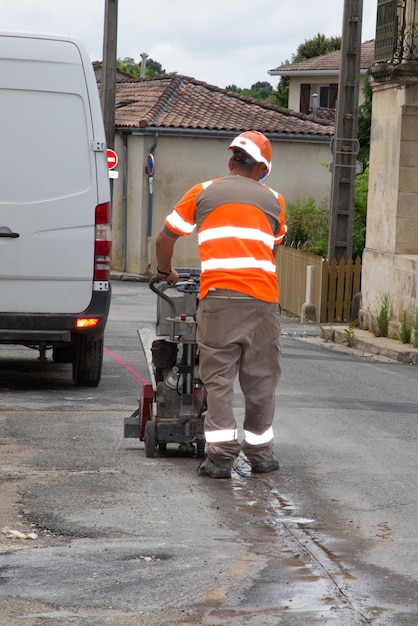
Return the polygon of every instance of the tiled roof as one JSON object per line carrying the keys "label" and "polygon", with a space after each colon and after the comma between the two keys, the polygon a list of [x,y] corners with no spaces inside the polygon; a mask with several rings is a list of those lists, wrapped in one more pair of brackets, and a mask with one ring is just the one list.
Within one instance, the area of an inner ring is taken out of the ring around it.
{"label": "tiled roof", "polygon": [[[310,72],[315,73],[334,71],[338,73],[340,69],[341,61],[341,49],[321,56],[315,57],[295,63],[280,66],[267,72],[271,75],[293,76],[299,73],[306,73]],[[360,70],[365,71],[374,64],[374,56],[375,40],[372,40],[362,43],[361,51]]]}
{"label": "tiled roof", "polygon": [[318,107],[317,112],[317,117],[323,120],[327,120],[333,122],[331,123],[335,123],[335,120],[336,110],[334,109],[322,107]]}
{"label": "tiled roof", "polygon": [[331,136],[334,131],[333,123],[326,119],[315,118],[257,100],[198,81],[192,78],[179,75],[166,75],[159,77],[142,79],[126,82],[118,82],[116,86],[116,128],[146,128],[194,129],[212,131],[224,131],[239,132],[250,129],[266,133]]}

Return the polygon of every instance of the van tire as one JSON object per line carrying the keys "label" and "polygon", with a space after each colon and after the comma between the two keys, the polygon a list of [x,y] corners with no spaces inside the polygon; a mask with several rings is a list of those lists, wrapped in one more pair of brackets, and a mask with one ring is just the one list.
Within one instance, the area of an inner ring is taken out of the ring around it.
{"label": "van tire", "polygon": [[87,336],[83,335],[76,336],[73,366],[73,381],[76,386],[95,387],[99,384],[101,377],[103,358],[103,352],[104,342],[103,337],[95,341],[89,341]]}

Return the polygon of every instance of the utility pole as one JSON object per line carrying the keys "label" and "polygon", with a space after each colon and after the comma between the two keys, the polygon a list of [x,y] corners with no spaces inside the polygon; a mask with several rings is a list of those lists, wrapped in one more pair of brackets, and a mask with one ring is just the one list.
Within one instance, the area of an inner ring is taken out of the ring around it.
{"label": "utility pole", "polygon": [[102,80],[101,101],[105,130],[107,147],[114,149],[115,122],[116,79],[117,35],[118,0],[105,0],[104,36],[103,43],[103,61]]}
{"label": "utility pole", "polygon": [[361,49],[361,44],[363,0],[344,0],[344,7],[340,74],[339,81],[335,131],[333,142],[332,185],[331,194],[328,257],[329,263],[334,258],[338,261],[343,257],[348,261],[352,256],[353,223],[354,205],[354,194],[358,147],[358,113]]}

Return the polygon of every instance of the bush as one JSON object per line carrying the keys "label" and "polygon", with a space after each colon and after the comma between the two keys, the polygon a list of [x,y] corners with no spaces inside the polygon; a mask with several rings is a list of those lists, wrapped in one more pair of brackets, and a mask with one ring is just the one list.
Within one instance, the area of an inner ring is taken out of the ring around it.
{"label": "bush", "polygon": [[353,228],[352,257],[354,259],[361,257],[365,246],[366,226],[368,189],[369,173],[368,167],[366,167],[362,174],[356,176],[354,202]]}
{"label": "bush", "polygon": [[388,333],[388,326],[390,318],[390,300],[389,295],[386,293],[384,293],[382,299],[381,307],[375,320],[375,325],[374,332],[377,337],[387,337]]}
{"label": "bush", "polygon": [[[294,202],[288,201],[286,205],[286,218],[288,231],[284,241],[285,245],[301,248],[327,258],[328,252],[329,222],[329,200],[325,199],[317,206],[313,197],[299,198]],[[356,177],[354,201],[352,258],[362,257],[365,243],[368,185],[368,166],[363,173]]]}
{"label": "bush", "polygon": [[402,321],[400,329],[400,339],[403,344],[410,343],[411,339],[412,327],[413,322],[412,321],[411,316],[404,312]]}
{"label": "bush", "polygon": [[313,253],[326,257],[328,248],[328,211],[326,207],[327,201],[323,201],[320,208],[316,206],[314,198],[311,197],[307,199],[298,199],[294,202],[289,201],[286,205],[286,221],[288,230],[284,241],[285,245],[305,249]]}
{"label": "bush", "polygon": [[418,348],[418,307],[415,311],[414,321],[413,325],[414,335],[413,344],[412,344],[414,348]]}

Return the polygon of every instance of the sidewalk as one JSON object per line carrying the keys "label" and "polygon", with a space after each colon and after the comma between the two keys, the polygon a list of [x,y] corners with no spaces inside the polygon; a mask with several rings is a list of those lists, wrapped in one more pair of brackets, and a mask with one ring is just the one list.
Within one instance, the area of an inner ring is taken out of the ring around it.
{"label": "sidewalk", "polygon": [[322,329],[320,324],[312,323],[301,323],[298,318],[293,317],[289,317],[284,313],[281,318],[281,336],[306,337],[321,337],[323,334]]}
{"label": "sidewalk", "polygon": [[349,325],[339,324],[327,324],[323,323],[305,324],[300,323],[297,318],[286,317],[284,314],[282,317],[282,336],[292,336],[298,338],[314,338],[321,339],[320,343],[327,344],[335,344],[349,348],[370,356],[373,355],[383,356],[392,360],[411,365],[418,365],[418,349],[412,347],[411,344],[404,344],[399,341],[385,337],[377,337],[371,332],[354,328],[354,341],[349,347],[346,333],[349,329]]}
{"label": "sidewalk", "polygon": [[365,356],[381,356],[402,363],[412,365],[418,365],[418,349],[412,347],[411,344],[404,344],[399,341],[385,337],[377,337],[372,333],[366,330],[354,329],[354,339],[351,347],[348,343],[346,333],[349,329],[349,325],[339,324],[301,324],[297,320],[287,318],[282,316],[282,336],[292,336],[302,338],[309,338],[316,339],[326,347],[331,347],[332,345],[344,347],[348,350],[361,352]]}
{"label": "sidewalk", "polygon": [[[418,365],[418,349],[413,348],[411,344],[403,344],[401,341],[384,337],[377,337],[371,332],[354,328],[354,341],[352,345],[354,349],[376,355],[385,356],[390,359],[403,363],[413,365]],[[338,344],[344,344],[348,345],[345,332],[349,329],[349,325],[321,325],[323,335],[327,337],[328,341],[333,341]]]}

